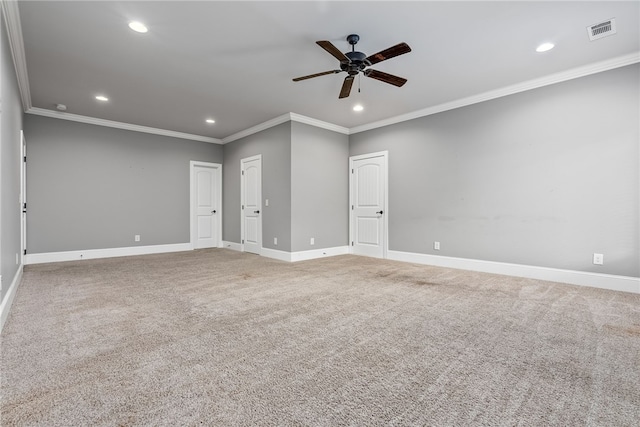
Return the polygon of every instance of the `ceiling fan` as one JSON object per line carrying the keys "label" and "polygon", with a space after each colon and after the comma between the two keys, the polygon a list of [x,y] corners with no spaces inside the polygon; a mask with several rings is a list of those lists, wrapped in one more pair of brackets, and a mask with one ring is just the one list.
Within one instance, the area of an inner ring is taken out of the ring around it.
{"label": "ceiling fan", "polygon": [[410,52],[411,48],[404,42],[396,45],[372,55],[368,56],[361,52],[355,51],[355,46],[360,38],[357,34],[351,34],[346,39],[352,48],[351,52],[343,53],[329,41],[324,40],[315,42],[321,47],[340,61],[340,69],[332,70],[295,78],[292,80],[295,82],[330,74],[336,74],[344,71],[349,74],[344,80],[340,93],[339,99],[348,97],[356,75],[361,72],[366,76],[399,87],[403,86],[407,81],[406,79],[380,71],[365,68],[372,65],[397,56]]}

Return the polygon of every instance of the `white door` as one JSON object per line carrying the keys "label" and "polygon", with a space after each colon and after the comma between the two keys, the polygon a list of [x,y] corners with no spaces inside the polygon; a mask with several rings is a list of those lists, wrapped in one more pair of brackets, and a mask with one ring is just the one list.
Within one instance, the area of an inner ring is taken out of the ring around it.
{"label": "white door", "polygon": [[198,162],[191,161],[191,242],[194,249],[217,247],[221,247],[221,227],[222,223],[221,218],[221,165],[212,163]]}
{"label": "white door", "polygon": [[353,254],[382,258],[386,257],[387,204],[386,200],[387,178],[387,152],[350,157],[351,176],[350,189],[351,211],[350,231]]}
{"label": "white door", "polygon": [[27,208],[26,193],[26,142],[23,131],[21,131],[21,184],[20,195],[21,225],[21,264],[25,265],[26,247],[26,217],[27,213],[26,208]]}
{"label": "white door", "polygon": [[261,183],[261,156],[259,155],[241,160],[241,213],[242,217],[241,228],[243,250],[251,253],[260,254],[262,246]]}

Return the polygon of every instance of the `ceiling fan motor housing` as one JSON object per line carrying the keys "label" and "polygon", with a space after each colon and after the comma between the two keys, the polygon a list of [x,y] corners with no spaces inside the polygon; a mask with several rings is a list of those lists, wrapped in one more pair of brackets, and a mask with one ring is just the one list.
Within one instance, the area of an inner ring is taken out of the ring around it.
{"label": "ceiling fan motor housing", "polygon": [[340,65],[342,71],[346,71],[350,75],[355,75],[364,70],[364,68],[371,65],[366,59],[367,55],[361,52],[353,51],[351,52],[346,52],[345,55],[349,58],[349,62],[341,62]]}

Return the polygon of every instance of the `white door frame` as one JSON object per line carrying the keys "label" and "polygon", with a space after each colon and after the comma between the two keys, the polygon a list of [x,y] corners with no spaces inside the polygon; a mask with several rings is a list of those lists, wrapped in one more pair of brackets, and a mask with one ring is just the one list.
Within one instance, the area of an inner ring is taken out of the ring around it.
{"label": "white door frame", "polygon": [[[240,168],[241,174],[240,178],[241,186],[241,204],[245,201],[244,167],[244,163],[257,160],[260,160],[261,167],[260,169],[262,172],[262,154],[257,155],[241,159],[240,164]],[[241,206],[241,237],[240,251],[245,252],[245,230],[243,206]],[[262,233],[262,220],[263,216],[261,213],[258,217],[260,234]],[[260,237],[261,246],[260,249],[260,256],[262,251],[262,235]],[[260,180],[262,186],[262,177],[261,175]],[[262,200],[260,200],[260,205],[262,205]],[[261,195],[262,198],[262,192]]]}
{"label": "white door frame", "polygon": [[26,256],[26,235],[27,237],[26,211],[26,140],[22,129],[20,132],[20,142],[21,146],[20,151],[20,196],[19,201],[21,229],[20,264],[25,266]]}
{"label": "white door frame", "polygon": [[383,171],[384,177],[384,214],[382,215],[384,231],[383,232],[383,259],[387,259],[388,245],[388,221],[389,215],[388,166],[388,151],[383,151],[359,155],[349,157],[349,234],[349,253],[353,253],[354,231],[353,220],[354,222],[352,206],[355,204],[353,198],[353,175],[354,161],[363,160],[368,158],[381,157],[385,158]]}
{"label": "white door frame", "polygon": [[196,198],[196,183],[194,179],[194,175],[195,167],[208,167],[216,170],[217,180],[217,196],[218,194],[217,206],[219,206],[218,223],[218,227],[217,234],[218,238],[217,247],[223,247],[222,242],[222,211],[222,164],[199,161],[190,161],[190,215],[190,244],[193,250],[195,247],[195,243],[197,239],[197,225],[195,219],[195,215],[194,206]]}

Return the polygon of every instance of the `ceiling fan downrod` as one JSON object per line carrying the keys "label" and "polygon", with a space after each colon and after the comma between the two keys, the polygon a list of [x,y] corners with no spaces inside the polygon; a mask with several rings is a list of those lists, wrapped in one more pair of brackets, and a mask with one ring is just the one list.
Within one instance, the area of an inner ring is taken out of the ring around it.
{"label": "ceiling fan downrod", "polygon": [[348,42],[352,47],[352,53],[355,49],[355,45],[358,43],[360,37],[356,34],[352,34],[346,37]]}

